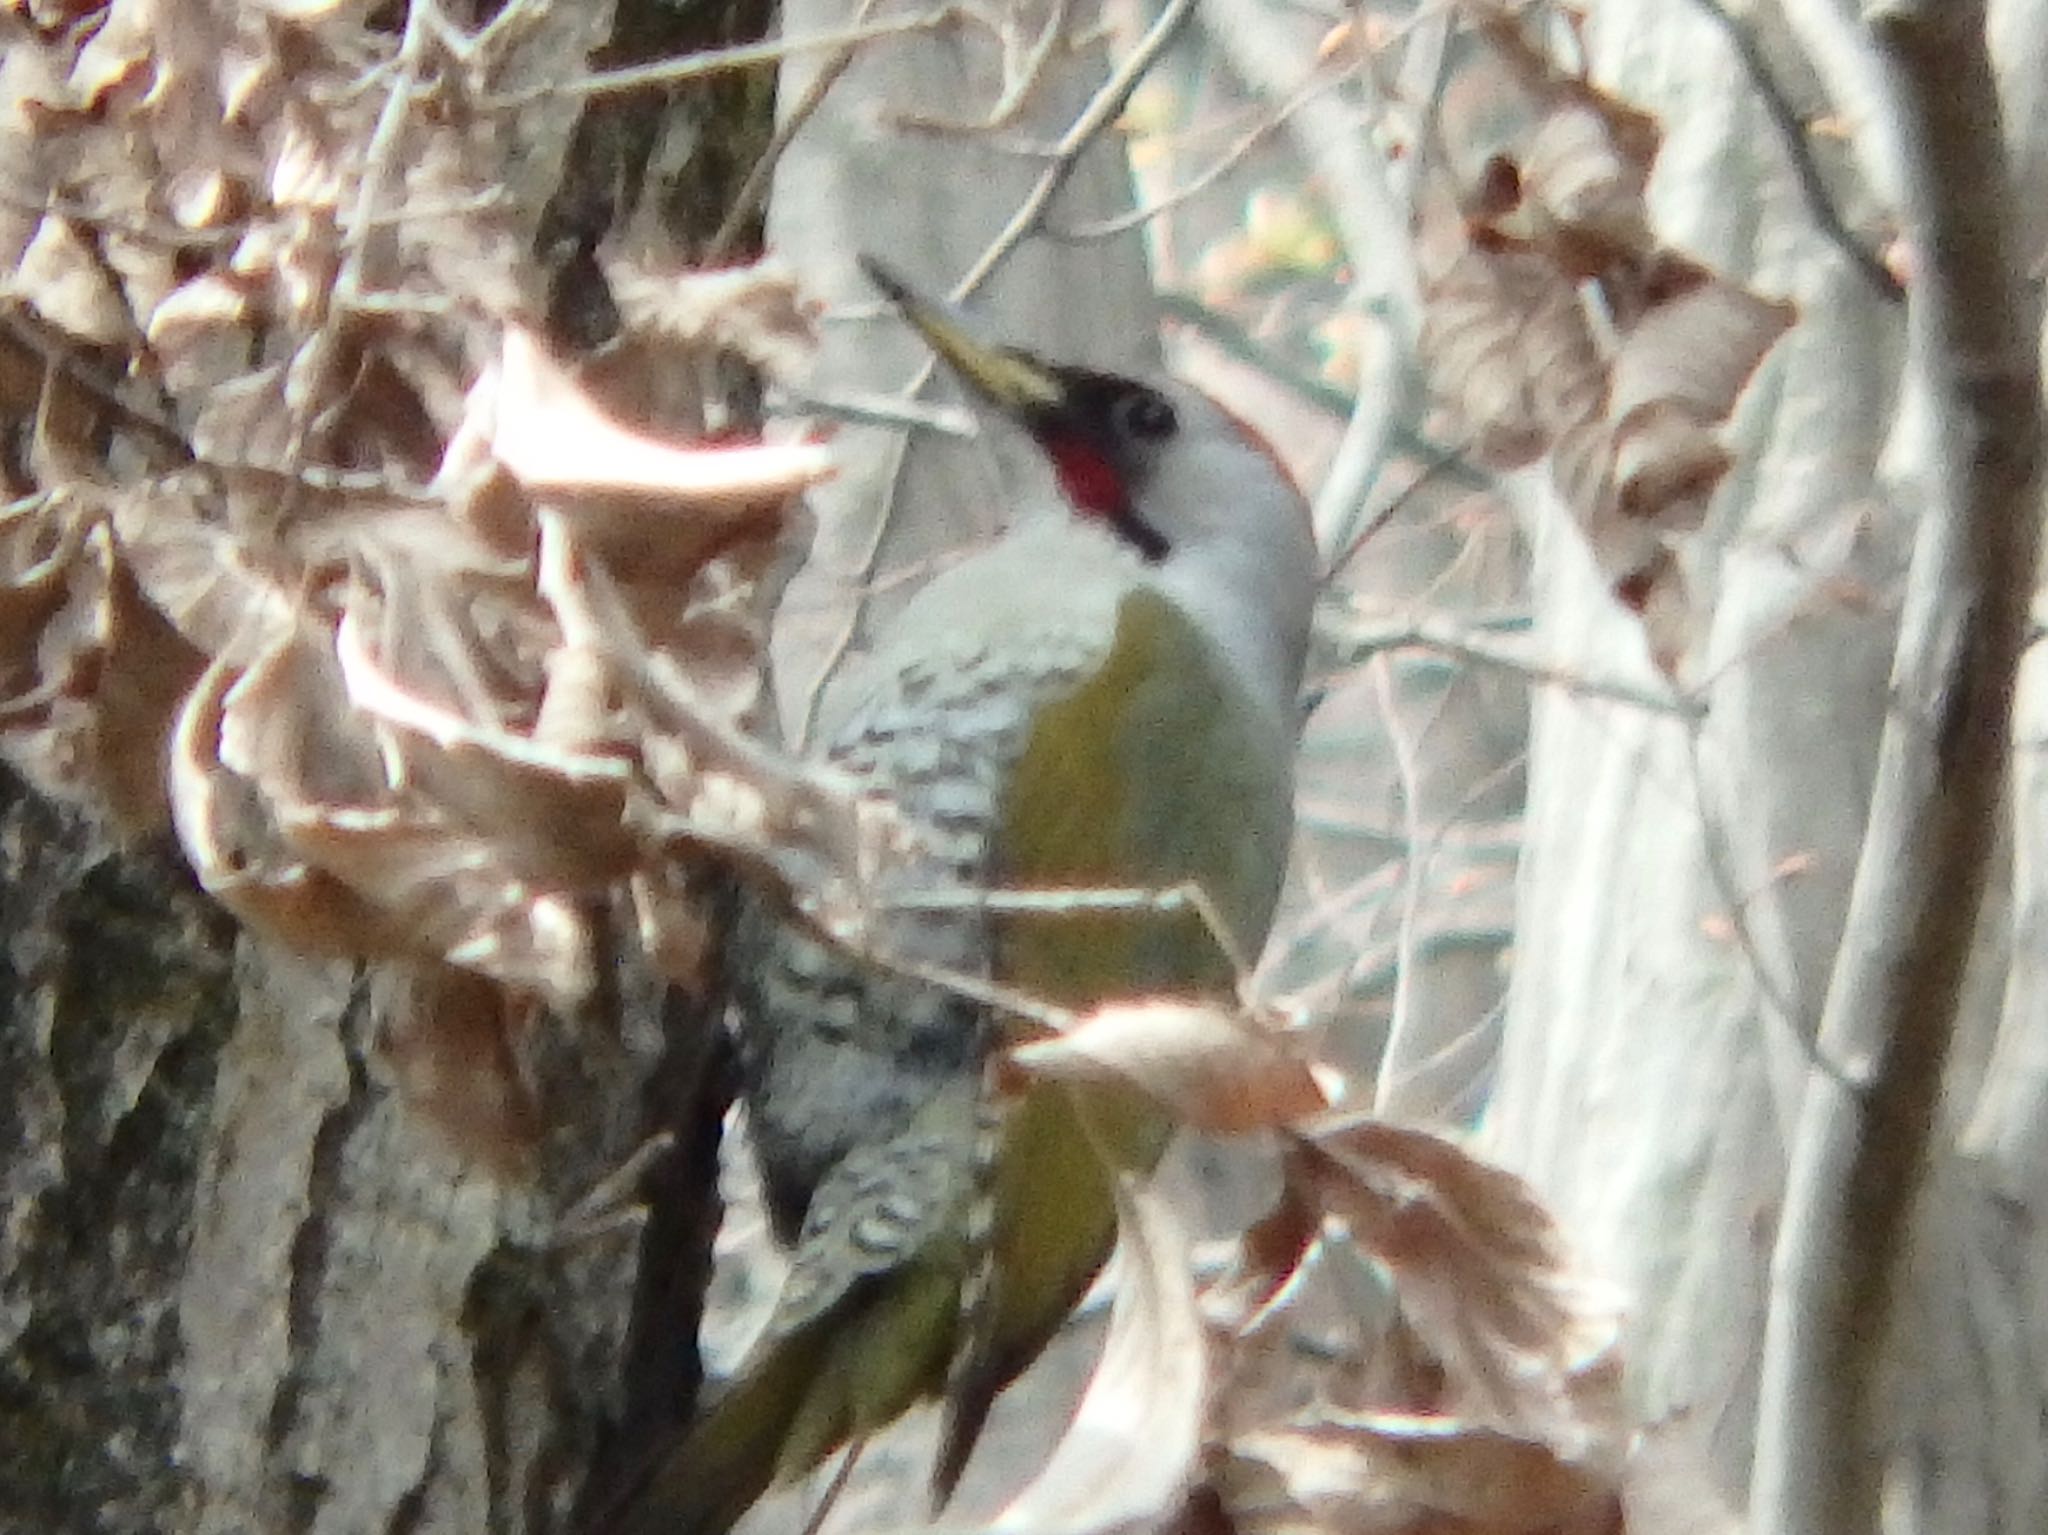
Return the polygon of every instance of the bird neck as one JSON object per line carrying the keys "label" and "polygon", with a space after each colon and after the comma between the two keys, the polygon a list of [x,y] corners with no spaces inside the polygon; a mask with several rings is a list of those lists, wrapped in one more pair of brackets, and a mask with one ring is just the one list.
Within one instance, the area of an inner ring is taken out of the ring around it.
{"label": "bird neck", "polygon": [[1295,726],[1294,708],[1301,686],[1310,621],[1309,592],[1272,558],[1272,552],[1238,540],[1212,539],[1178,547],[1152,571],[1148,582],[1189,615],[1213,641],[1250,699],[1263,704],[1269,700],[1287,712],[1277,723],[1291,737]]}

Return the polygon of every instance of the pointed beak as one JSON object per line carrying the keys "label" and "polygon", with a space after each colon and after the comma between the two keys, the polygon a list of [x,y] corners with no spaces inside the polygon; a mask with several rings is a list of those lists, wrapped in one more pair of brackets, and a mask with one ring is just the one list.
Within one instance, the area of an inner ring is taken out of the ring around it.
{"label": "pointed beak", "polygon": [[863,254],[857,258],[862,271],[974,393],[1003,413],[1026,423],[1058,411],[1066,400],[1066,388],[1052,369],[1029,354],[979,339],[946,306],[922,296],[876,259]]}

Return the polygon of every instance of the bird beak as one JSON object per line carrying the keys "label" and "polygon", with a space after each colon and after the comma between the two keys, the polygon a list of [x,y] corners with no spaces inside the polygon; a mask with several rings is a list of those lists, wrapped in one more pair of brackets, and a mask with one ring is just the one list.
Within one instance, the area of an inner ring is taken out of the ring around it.
{"label": "bird beak", "polygon": [[876,259],[864,254],[857,258],[862,271],[964,382],[993,407],[1026,422],[1059,410],[1066,400],[1066,389],[1053,369],[1026,353],[978,339],[943,305],[922,296]]}

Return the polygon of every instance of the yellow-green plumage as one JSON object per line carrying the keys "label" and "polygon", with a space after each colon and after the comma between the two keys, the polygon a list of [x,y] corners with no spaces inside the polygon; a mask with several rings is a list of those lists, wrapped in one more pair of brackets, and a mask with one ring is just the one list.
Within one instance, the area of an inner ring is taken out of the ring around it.
{"label": "yellow-green plumage", "polygon": [[[1239,547],[1254,588],[1265,556],[1252,539],[1216,538],[1226,557],[1177,588],[1178,567],[1148,565],[1101,525],[1044,516],[934,580],[905,610],[859,675],[827,736],[829,758],[886,794],[927,833],[923,857],[875,892],[878,903],[920,899],[878,926],[878,943],[921,966],[992,978],[1010,990],[1075,1010],[1134,996],[1228,994],[1237,980],[1231,954],[1255,954],[1278,896],[1291,824],[1292,712],[1312,581],[1305,523],[1286,526],[1285,604],[1267,631],[1218,634],[1217,613],[1230,614]],[[1131,1087],[1042,1085],[999,1110],[983,1094],[984,1065],[1002,1025],[960,994],[839,953],[757,909],[743,917],[737,951],[739,1036],[748,1117],[775,1227],[792,1246],[790,1279],[760,1344],[658,1466],[625,1515],[602,1527],[628,1535],[717,1535],[770,1485],[803,1476],[848,1439],[877,1431],[923,1397],[948,1397],[935,1489],[949,1492],[995,1395],[1044,1347],[1099,1271],[1115,1240],[1114,1170],[1149,1170],[1172,1133],[1164,1113]],[[1200,886],[1229,935],[1222,944],[1193,909],[1088,911],[1086,892]],[[972,897],[1001,889],[1076,892],[1068,910],[1009,913]],[[930,896],[963,898],[935,912]]]}

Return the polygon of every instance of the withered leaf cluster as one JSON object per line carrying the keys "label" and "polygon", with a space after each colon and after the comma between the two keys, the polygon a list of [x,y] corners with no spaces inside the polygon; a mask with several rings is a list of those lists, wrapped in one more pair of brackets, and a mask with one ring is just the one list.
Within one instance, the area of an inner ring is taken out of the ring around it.
{"label": "withered leaf cluster", "polygon": [[1576,1535],[1683,1527],[1656,1509],[1719,1507],[1700,1462],[1674,1453],[1675,1430],[1640,1434],[1623,1398],[1618,1297],[1581,1265],[1530,1188],[1440,1135],[1349,1115],[1331,1106],[1342,1085],[1314,1059],[1307,1032],[1226,1008],[1160,1003],[1103,1009],[1009,1050],[1010,1063],[1030,1075],[1067,1080],[1112,1076],[1139,1084],[1191,1124],[1266,1139],[1277,1151],[1283,1192],[1206,1285],[1192,1283],[1189,1243],[1156,1191],[1127,1190],[1118,1296],[1106,1348],[1070,1431],[1043,1472],[997,1518],[998,1529],[1079,1532],[1143,1528],[1203,1504],[1240,1535],[1418,1532]]}
{"label": "withered leaf cluster", "polygon": [[1640,617],[1652,656],[1668,674],[1682,663],[1694,626],[1674,538],[1696,530],[1731,460],[1718,434],[1752,373],[1795,316],[1791,304],[1757,295],[1658,241],[1643,197],[1661,137],[1653,117],[1558,68],[1508,8],[1475,0],[1461,7],[1463,52],[1446,94],[1441,121],[1455,192],[1434,181],[1422,200],[1418,245],[1425,304],[1423,343],[1433,384],[1463,423],[1477,457],[1491,467],[1514,470],[1544,458],[1615,598]]}
{"label": "withered leaf cluster", "polygon": [[[0,751],[27,779],[132,835],[170,825],[205,887],[247,922],[304,951],[409,961],[451,1038],[471,1039],[540,1002],[570,1005],[593,987],[596,915],[628,899],[646,949],[666,972],[691,980],[704,944],[683,881],[706,858],[745,864],[827,928],[859,923],[853,875],[894,837],[887,811],[764,747],[752,732],[770,566],[792,497],[830,469],[815,442],[709,445],[718,402],[689,393],[717,350],[786,374],[806,361],[810,319],[788,279],[765,267],[699,275],[614,263],[626,332],[608,360],[572,375],[521,324],[539,310],[527,176],[536,59],[583,56],[546,27],[576,23],[575,7],[523,7],[482,33],[378,34],[357,7],[194,0],[52,3],[0,12]],[[409,1057],[434,1076],[431,1019],[413,1018]],[[488,1071],[493,1052],[454,1047]]]}

